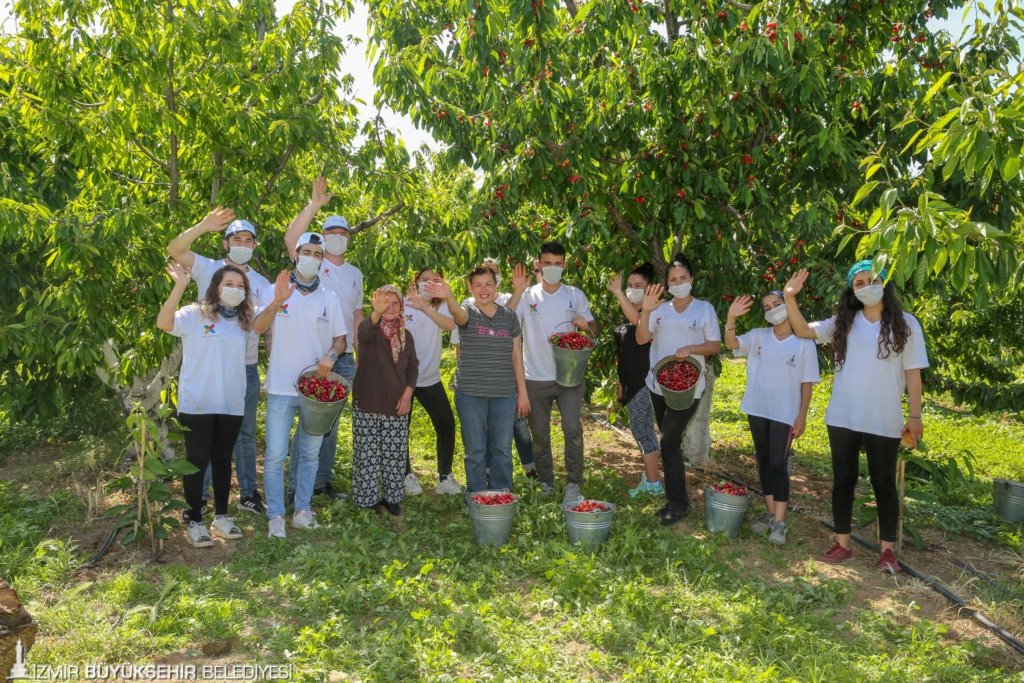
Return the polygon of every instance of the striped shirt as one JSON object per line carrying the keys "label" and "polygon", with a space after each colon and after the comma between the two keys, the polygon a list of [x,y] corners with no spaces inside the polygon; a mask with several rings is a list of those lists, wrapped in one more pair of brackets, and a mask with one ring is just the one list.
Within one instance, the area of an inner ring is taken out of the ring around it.
{"label": "striped shirt", "polygon": [[486,315],[473,303],[464,303],[463,307],[469,315],[467,324],[458,327],[461,343],[461,352],[456,374],[456,383],[458,390],[474,396],[501,398],[516,395],[517,391],[512,359],[515,338],[521,337],[522,331],[517,315],[504,306],[499,305],[492,318]]}

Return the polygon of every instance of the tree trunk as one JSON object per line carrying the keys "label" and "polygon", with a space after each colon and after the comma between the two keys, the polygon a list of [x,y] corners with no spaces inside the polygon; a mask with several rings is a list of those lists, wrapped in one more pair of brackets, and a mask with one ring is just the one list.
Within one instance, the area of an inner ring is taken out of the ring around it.
{"label": "tree trunk", "polygon": [[38,627],[19,599],[15,591],[4,581],[0,580],[0,680],[6,680],[14,665],[16,660],[18,640],[22,642],[23,653],[27,653],[34,643]]}
{"label": "tree trunk", "polygon": [[710,424],[710,416],[714,385],[716,380],[716,375],[710,361],[707,366],[705,378],[706,385],[696,413],[685,431],[682,445],[684,458],[689,464],[702,466],[711,463],[710,452],[711,445]]}

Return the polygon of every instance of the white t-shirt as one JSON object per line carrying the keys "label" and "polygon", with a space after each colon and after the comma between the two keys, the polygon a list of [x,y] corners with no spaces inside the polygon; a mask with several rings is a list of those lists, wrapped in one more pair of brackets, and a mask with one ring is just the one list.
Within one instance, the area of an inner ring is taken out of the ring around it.
{"label": "white t-shirt", "polygon": [[563,284],[553,293],[547,293],[541,284],[535,284],[525,291],[516,310],[522,325],[524,337],[523,343],[525,378],[532,381],[554,381],[556,377],[555,361],[549,338],[553,333],[577,331],[571,322],[578,315],[589,321],[593,320],[586,297],[578,288]]}
{"label": "white t-shirt", "polygon": [[[499,293],[495,298],[495,302],[499,305],[506,306],[512,295],[509,293]],[[458,325],[452,331],[450,335],[450,343],[457,346],[461,344]],[[475,304],[475,297],[468,297],[462,301],[462,305]]]}
{"label": "white t-shirt", "polygon": [[363,297],[364,277],[360,270],[347,261],[339,267],[325,259],[322,263],[319,273],[322,285],[335,292],[339,299],[342,309],[346,313],[345,326],[349,333],[349,345],[345,352],[352,352],[355,338],[355,310],[363,308]]}
{"label": "white t-shirt", "polygon": [[297,396],[295,386],[299,373],[311,366],[318,365],[320,358],[330,350],[335,337],[349,334],[345,325],[348,318],[334,292],[320,285],[312,294],[304,295],[296,289],[278,311],[273,322],[273,342],[265,384],[266,391],[270,394]]}
{"label": "white t-shirt", "polygon": [[243,415],[246,386],[245,355],[247,334],[238,324],[237,318],[227,319],[221,316],[215,321],[203,317],[199,303],[193,303],[175,312],[172,335],[183,339],[183,358],[179,376],[178,395],[178,412],[189,414],[212,414]]}
{"label": "white t-shirt", "polygon": [[[878,359],[878,342],[881,331],[881,322],[871,322],[865,318],[862,311],[858,311],[847,339],[847,351],[844,366],[835,373],[832,393],[825,419],[827,425],[893,438],[901,437],[904,420],[902,401],[906,388],[905,370],[925,368],[929,365],[922,328],[914,316],[904,312],[904,317],[910,329],[910,335],[902,352],[883,359]],[[827,320],[810,323],[819,344],[831,343],[835,325],[835,316]]]}
{"label": "white t-shirt", "polygon": [[[422,311],[412,308],[406,298],[404,308],[405,324],[407,331],[413,336],[418,360],[418,367],[419,373],[416,386],[421,387],[433,386],[441,381],[440,368],[442,345],[442,329]],[[437,312],[444,317],[452,318],[446,302],[442,302]]]}
{"label": "white t-shirt", "polygon": [[[653,368],[664,356],[673,356],[680,347],[698,345],[708,341],[721,341],[719,325],[714,307],[706,301],[694,298],[681,313],[676,311],[671,301],[664,302],[650,314],[648,328],[652,336],[650,356],[651,367],[647,379],[647,385],[650,391],[662,396],[662,392],[655,378]],[[703,356],[697,355],[692,357],[701,365],[701,371],[694,397],[701,398],[705,387],[705,360]]]}
{"label": "white t-shirt", "polygon": [[[191,274],[199,289],[199,300],[204,300],[214,273],[227,264],[225,258],[215,261],[195,253]],[[273,299],[274,287],[266,278],[251,268],[240,267],[245,273],[249,284],[254,310],[266,306]],[[245,362],[248,366],[258,363],[259,335],[253,331],[248,334]]]}
{"label": "white t-shirt", "polygon": [[737,337],[741,347],[732,351],[736,357],[747,357],[747,375],[746,388],[740,408],[746,414],[776,421],[792,426],[799,414],[801,399],[801,384],[805,382],[818,383],[820,379],[817,355],[814,343],[810,340],[798,338],[794,333],[782,340],[778,339],[771,328],[757,328]]}

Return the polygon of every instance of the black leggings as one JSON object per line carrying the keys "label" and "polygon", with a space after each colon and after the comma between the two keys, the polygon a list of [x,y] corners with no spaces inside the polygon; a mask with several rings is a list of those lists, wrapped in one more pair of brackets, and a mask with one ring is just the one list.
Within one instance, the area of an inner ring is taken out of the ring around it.
{"label": "black leggings", "polygon": [[652,392],[651,399],[657,423],[661,432],[660,445],[661,458],[663,466],[666,497],[669,506],[679,509],[689,508],[689,501],[686,487],[685,464],[681,446],[683,435],[701,400],[697,398],[690,407],[681,412],[667,407],[663,397]]}
{"label": "black leggings", "polygon": [[232,451],[241,427],[243,416],[220,414],[192,414],[178,413],[178,419],[187,429],[184,434],[186,459],[199,470],[183,477],[183,486],[186,502],[190,507],[189,515],[190,521],[202,521],[201,507],[204,494],[204,478],[207,467],[212,469],[215,515],[227,515],[231,483]]}
{"label": "black leggings", "polygon": [[833,516],[836,533],[851,534],[851,519],[856,486],[859,476],[859,457],[862,446],[866,452],[870,479],[875,496],[878,513],[880,541],[896,542],[899,504],[896,483],[896,472],[900,439],[859,432],[839,427],[827,426],[834,474],[834,485],[832,497]]}
{"label": "black leggings", "polygon": [[772,496],[775,502],[789,502],[790,483],[788,469],[788,449],[791,426],[784,423],[757,416],[748,415],[748,421],[753,441],[762,490],[765,496]]}
{"label": "black leggings", "polygon": [[[455,420],[450,401],[442,383],[439,382],[433,385],[415,388],[413,396],[423,407],[427,413],[435,430],[437,442],[437,451],[438,473],[441,478],[445,477],[452,472],[452,468],[455,445]],[[412,471],[408,454],[406,464],[406,474]]]}

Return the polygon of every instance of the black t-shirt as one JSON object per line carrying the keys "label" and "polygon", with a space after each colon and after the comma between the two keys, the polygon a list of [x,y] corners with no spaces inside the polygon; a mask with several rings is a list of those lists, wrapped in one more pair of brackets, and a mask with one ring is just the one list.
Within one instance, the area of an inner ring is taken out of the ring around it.
{"label": "black t-shirt", "polygon": [[649,356],[651,343],[639,345],[636,340],[636,326],[624,320],[614,331],[617,356],[617,375],[623,391],[620,403],[627,404],[644,385],[650,368]]}

